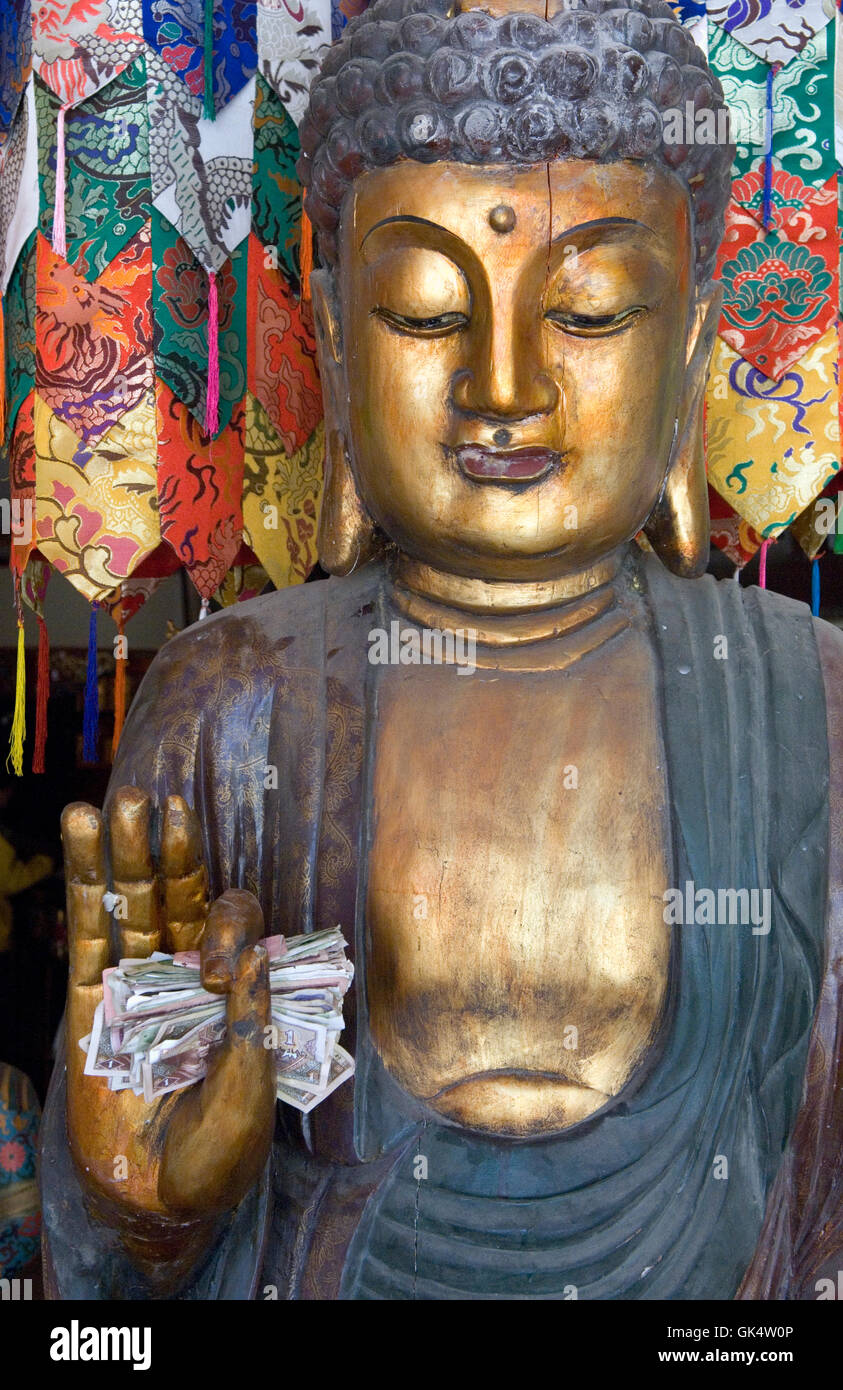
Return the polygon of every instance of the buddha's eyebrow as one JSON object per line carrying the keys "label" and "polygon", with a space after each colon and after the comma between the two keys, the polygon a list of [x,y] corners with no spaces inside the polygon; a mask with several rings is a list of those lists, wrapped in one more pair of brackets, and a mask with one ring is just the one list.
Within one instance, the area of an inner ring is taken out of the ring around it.
{"label": "buddha's eyebrow", "polygon": [[370,236],[382,228],[392,225],[412,225],[439,233],[444,233],[449,236],[455,236],[448,229],[433,221],[410,214],[398,214],[378,221],[367,231],[360,244],[361,251]]}
{"label": "buddha's eyebrow", "polygon": [[362,239],[359,250],[362,255],[368,239],[376,232],[388,230],[388,241],[400,246],[425,247],[446,255],[464,275],[481,274],[480,264],[474,251],[457,233],[434,221],[409,214],[398,214],[379,221],[370,228]]}
{"label": "buddha's eyebrow", "polygon": [[574,246],[579,250],[586,250],[597,244],[614,243],[635,239],[642,233],[650,240],[658,242],[659,238],[653,229],[638,220],[618,217],[611,217],[582,223],[563,231],[553,238],[553,245],[563,242]]}

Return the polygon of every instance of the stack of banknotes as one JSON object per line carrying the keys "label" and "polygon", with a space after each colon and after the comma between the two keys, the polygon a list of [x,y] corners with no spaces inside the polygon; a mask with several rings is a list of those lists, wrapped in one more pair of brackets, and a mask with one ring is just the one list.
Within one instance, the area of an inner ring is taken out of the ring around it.
{"label": "stack of banknotes", "polygon": [[[86,1054],[85,1073],[106,1078],[112,1091],[130,1088],[149,1103],[165,1094],[191,1085],[205,1077],[211,1051],[225,1035],[226,997],[201,988],[198,950],[166,955],[156,952],[144,959],[125,959],[103,972],[103,1000],[97,1008],[91,1033],[79,1043]],[[263,1044],[274,1051],[277,1096],[306,1114],[354,1073],[354,1060],[337,1042],[343,1027],[342,1000],[353,978],[353,965],[345,956],[345,943],[339,927],[298,937],[271,936],[263,940],[269,956],[271,1019]]]}

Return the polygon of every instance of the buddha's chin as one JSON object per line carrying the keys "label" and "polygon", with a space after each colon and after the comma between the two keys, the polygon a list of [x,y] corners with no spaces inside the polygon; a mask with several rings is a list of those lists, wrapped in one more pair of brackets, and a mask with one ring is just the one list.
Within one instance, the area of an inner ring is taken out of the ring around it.
{"label": "buddha's chin", "polygon": [[426,1101],[429,1106],[448,1120],[470,1129],[503,1137],[521,1138],[559,1133],[588,1118],[604,1106],[611,1097],[601,1091],[565,1080],[526,1073],[491,1073],[469,1078],[440,1092]]}

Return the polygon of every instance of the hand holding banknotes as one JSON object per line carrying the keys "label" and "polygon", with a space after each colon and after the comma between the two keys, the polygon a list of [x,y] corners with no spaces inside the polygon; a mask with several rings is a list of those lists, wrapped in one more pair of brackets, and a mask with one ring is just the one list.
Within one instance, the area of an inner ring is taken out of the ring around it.
{"label": "hand holding banknotes", "polygon": [[[97,1215],[117,1227],[137,1266],[176,1285],[210,1239],[215,1219],[239,1202],[263,1171],[272,1141],[276,1095],[275,1055],[264,1043],[271,1020],[268,951],[260,942],[265,933],[261,910],[254,896],[242,890],[226,891],[208,910],[206,873],[198,818],[181,797],[168,796],[161,813],[158,854],[153,858],[150,799],[136,787],[125,787],[113,794],[107,819],[112,892],[123,910],[114,914],[117,939],[112,961],[106,869],[106,831],[100,811],[79,802],[65,808],[61,822],[66,871],[70,977],[66,1018],[67,1045],[68,1129],[72,1154]],[[202,1079],[184,1089],[111,1088],[108,1075],[85,1075],[86,1053],[79,1044],[93,1032],[98,1006],[103,1005],[103,972],[112,964],[147,958],[154,952],[196,951],[202,989],[225,1000],[225,1026]]]}

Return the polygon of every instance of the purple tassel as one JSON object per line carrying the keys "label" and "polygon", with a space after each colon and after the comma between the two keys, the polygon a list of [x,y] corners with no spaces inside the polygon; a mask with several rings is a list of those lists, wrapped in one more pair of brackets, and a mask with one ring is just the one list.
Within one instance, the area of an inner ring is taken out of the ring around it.
{"label": "purple tassel", "polygon": [[98,735],[99,713],[97,665],[97,605],[92,603],[90,619],[86,683],[83,722],[83,762],[88,763],[96,763],[98,759]]}

